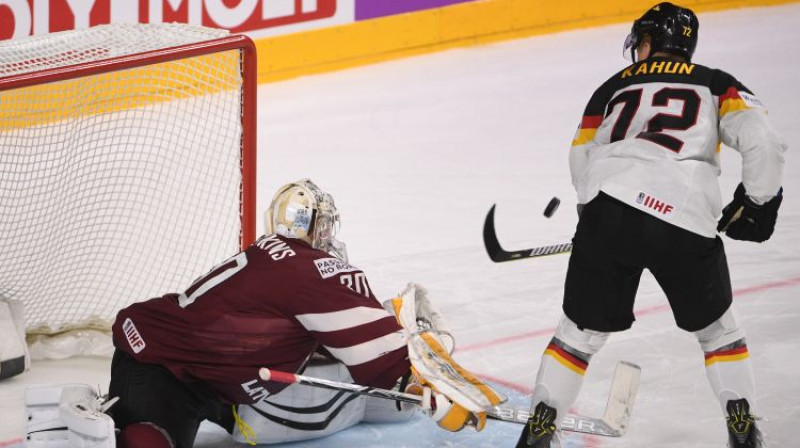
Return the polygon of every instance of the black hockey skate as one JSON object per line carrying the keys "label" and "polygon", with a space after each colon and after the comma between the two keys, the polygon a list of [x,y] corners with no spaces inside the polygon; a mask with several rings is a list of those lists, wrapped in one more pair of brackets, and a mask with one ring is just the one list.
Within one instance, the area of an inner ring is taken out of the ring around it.
{"label": "black hockey skate", "polygon": [[764,447],[761,435],[755,423],[755,419],[750,413],[750,406],[746,399],[741,399],[737,400],[728,400],[726,408],[728,414],[727,421],[727,426],[729,434],[729,448],[762,448]]}
{"label": "black hockey skate", "polygon": [[555,409],[540,401],[536,406],[533,413],[528,420],[517,443],[516,448],[554,448],[558,446],[557,441],[554,440],[556,428],[555,421],[557,413]]}

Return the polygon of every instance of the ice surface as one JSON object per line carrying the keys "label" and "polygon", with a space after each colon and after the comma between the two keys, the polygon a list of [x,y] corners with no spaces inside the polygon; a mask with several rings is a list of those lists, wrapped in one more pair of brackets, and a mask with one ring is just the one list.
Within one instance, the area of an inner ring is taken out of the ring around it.
{"label": "ice surface", "polygon": [[[352,262],[365,270],[378,297],[384,299],[401,291],[408,280],[425,284],[452,328],[458,343],[455,358],[481,376],[503,385],[520,404],[532,385],[541,354],[558,320],[567,255],[494,265],[485,254],[481,240],[483,220],[491,205],[497,203],[496,226],[501,243],[508,250],[569,241],[576,222],[574,191],[570,183],[567,159],[569,145],[586,101],[599,84],[626,64],[620,53],[629,26],[619,25],[455,50],[259,87],[259,217],[275,189],[287,181],[308,176],[334,195],[343,217],[342,239],[347,242]],[[798,381],[800,339],[800,161],[795,154],[800,135],[796,110],[800,95],[796,74],[800,67],[800,3],[778,7],[746,9],[700,15],[702,26],[695,61],[730,72],[756,93],[769,108],[771,120],[790,145],[786,166],[785,195],[775,236],[765,244],[740,243],[725,238],[738,316],[746,330],[757,381],[758,413],[770,420],[762,425],[774,447],[797,447],[796,425],[800,420],[800,385]],[[702,354],[694,337],[676,328],[664,298],[653,278],[644,276],[637,301],[638,320],[631,331],[614,335],[592,362],[575,411],[592,415],[601,415],[614,364],[622,358],[642,366],[642,383],[628,434],[618,440],[568,434],[566,447],[724,447],[726,437],[720,409],[706,381]],[[493,421],[483,433],[445,433],[421,417],[406,425],[363,425],[319,441],[290,445],[297,447],[512,447],[520,427]],[[76,381],[106,384],[109,360],[100,358],[36,363],[30,372],[0,384],[0,448],[18,444],[22,433],[22,389],[27,383]],[[723,173],[720,180],[725,201],[729,200],[740,177],[739,155],[723,147]],[[235,445],[211,427],[203,428],[197,447],[226,447]],[[545,205],[555,195],[563,201],[553,218],[541,216]]]}

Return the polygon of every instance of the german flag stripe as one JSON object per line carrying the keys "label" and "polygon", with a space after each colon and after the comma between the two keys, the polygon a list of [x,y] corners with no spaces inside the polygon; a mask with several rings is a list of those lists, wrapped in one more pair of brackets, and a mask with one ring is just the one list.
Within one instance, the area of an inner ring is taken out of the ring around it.
{"label": "german flag stripe", "polygon": [[594,139],[597,131],[596,129],[580,129],[572,142],[572,146],[579,146],[585,144]]}
{"label": "german flag stripe", "polygon": [[584,375],[588,364],[567,352],[557,345],[551,342],[547,347],[544,353],[552,357],[562,365],[580,375]]}
{"label": "german flag stripe", "polygon": [[597,128],[602,124],[603,119],[602,115],[587,115],[582,117],[580,128],[576,134],[571,146],[577,146],[582,145],[592,140],[597,132]]}
{"label": "german flag stripe", "polygon": [[583,116],[581,123],[581,129],[595,129],[599,128],[602,123],[604,117],[601,115],[593,115],[591,116]]}
{"label": "german flag stripe", "polygon": [[717,362],[730,362],[737,361],[749,358],[749,353],[746,345],[727,350],[705,353],[705,365],[708,366],[712,365]]}
{"label": "german flag stripe", "polygon": [[740,110],[750,109],[749,107],[741,97],[738,90],[734,87],[730,87],[724,94],[719,97],[720,111],[720,118],[728,113]]}

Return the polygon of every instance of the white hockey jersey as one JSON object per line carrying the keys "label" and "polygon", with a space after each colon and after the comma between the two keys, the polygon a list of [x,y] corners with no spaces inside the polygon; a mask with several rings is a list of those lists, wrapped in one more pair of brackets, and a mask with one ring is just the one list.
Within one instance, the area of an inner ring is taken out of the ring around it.
{"label": "white hockey jersey", "polygon": [[595,91],[586,108],[570,152],[570,168],[579,203],[586,204],[601,191],[629,205],[682,228],[706,237],[716,237],[716,220],[721,213],[722,203],[717,179],[720,173],[719,151],[721,142],[741,153],[743,166],[742,175],[746,193],[758,203],[766,202],[777,194],[783,179],[785,144],[766,118],[766,110],[756,96],[728,73],[696,64],[661,58],[650,58],[632,65],[616,74]]}

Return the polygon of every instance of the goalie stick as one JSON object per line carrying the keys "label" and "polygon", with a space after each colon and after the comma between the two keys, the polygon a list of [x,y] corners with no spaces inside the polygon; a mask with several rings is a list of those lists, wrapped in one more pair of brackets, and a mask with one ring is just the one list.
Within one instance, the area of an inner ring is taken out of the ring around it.
{"label": "goalie stick", "polygon": [[496,235],[494,224],[494,217],[495,205],[493,205],[487,215],[484,224],[483,235],[484,245],[491,260],[495,262],[503,262],[544,256],[569,252],[572,250],[572,243],[565,243],[514,251],[506,251],[501,247]]}
{"label": "goalie stick", "polygon": [[[568,415],[562,419],[560,426],[562,430],[585,433],[601,436],[620,437],[626,432],[639,384],[640,368],[632,363],[621,361],[616,367],[605,411],[601,418],[594,418],[573,414]],[[288,384],[302,384],[311,386],[344,391],[357,394],[421,405],[422,397],[418,395],[354,384],[341,382],[295,374],[264,368],[260,368],[259,375],[262,380]],[[497,420],[526,424],[529,414],[529,408],[505,406],[497,406],[487,411],[488,416]]]}

